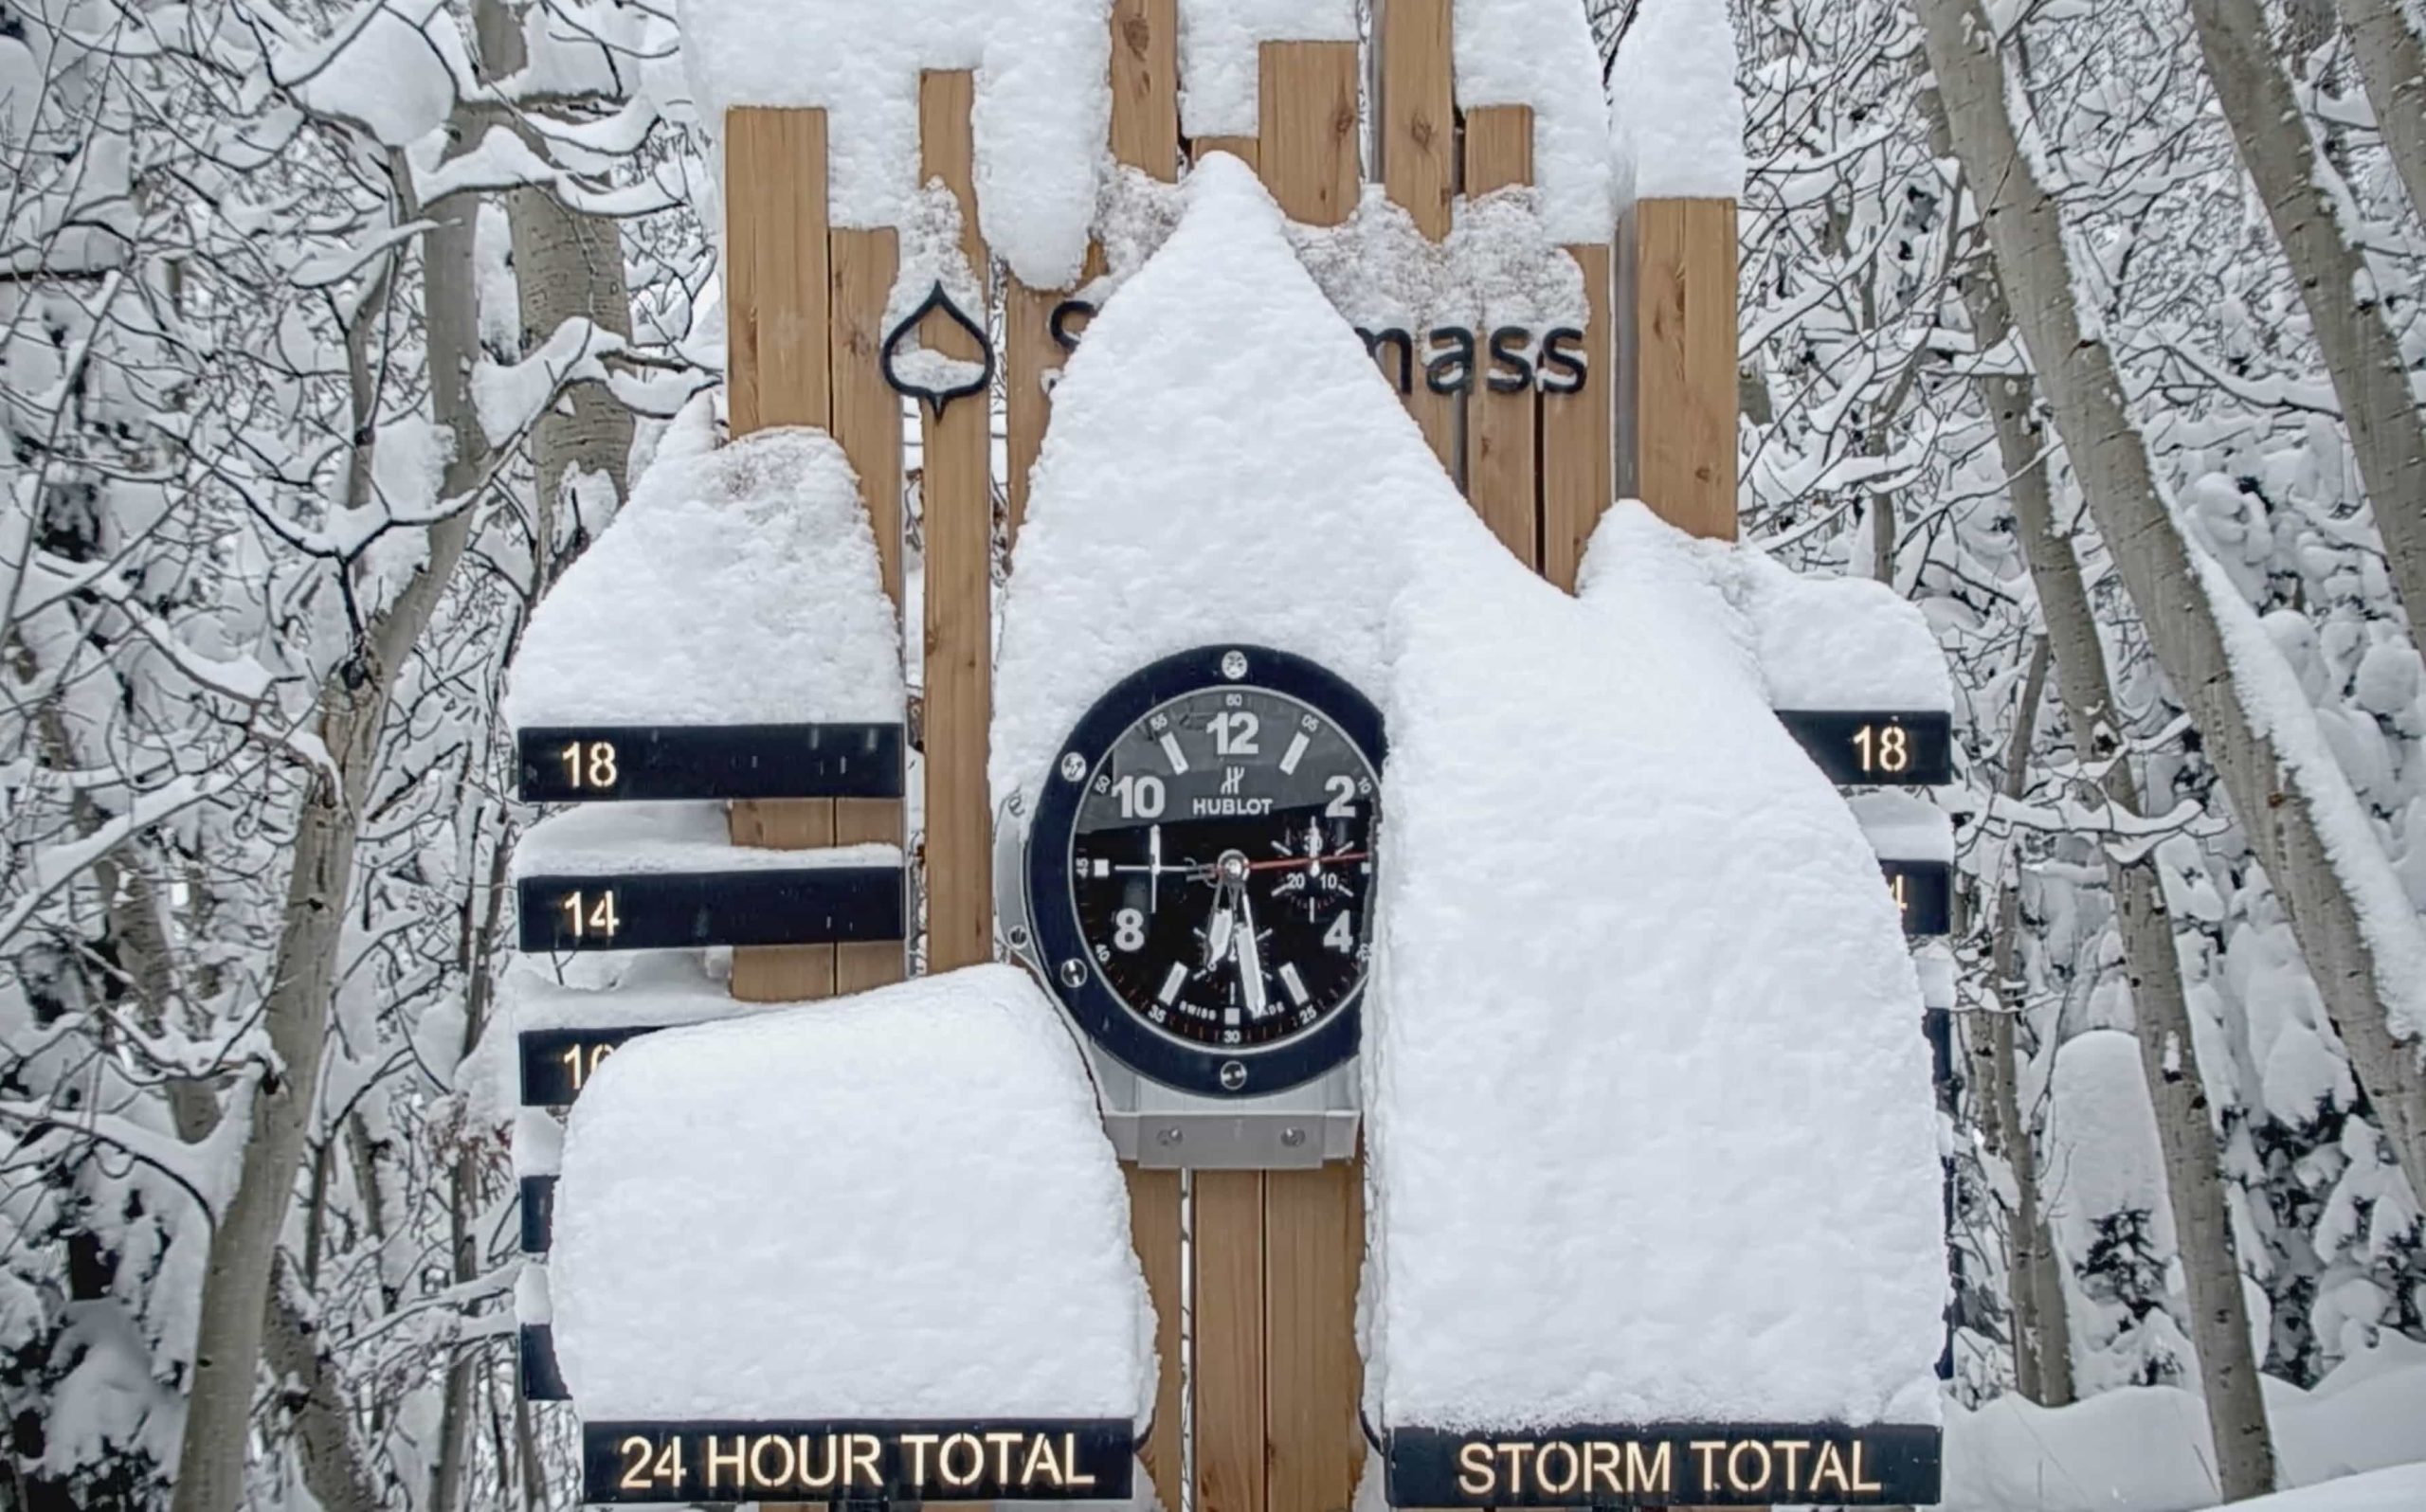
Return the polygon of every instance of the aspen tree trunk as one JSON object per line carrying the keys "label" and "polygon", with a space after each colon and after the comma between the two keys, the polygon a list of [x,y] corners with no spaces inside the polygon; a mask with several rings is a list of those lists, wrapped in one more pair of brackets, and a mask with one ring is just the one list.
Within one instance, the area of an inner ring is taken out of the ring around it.
{"label": "aspen tree trunk", "polygon": [[[2218,1146],[2198,1061],[2173,928],[2151,861],[2127,864],[2102,846],[2110,896],[2114,899],[2144,1074],[2156,1118],[2202,1390],[2225,1500],[2259,1495],[2274,1489],[2275,1466]],[[2105,765],[2104,797],[2117,816],[2137,816],[2141,808],[2137,781],[2115,713],[2110,674],[2078,560],[2056,523],[2040,457],[2026,423],[2027,380],[1998,379],[2006,391],[1991,407],[2022,548],[2039,600],[2074,752],[2084,765]],[[2013,327],[1996,269],[1982,266],[1964,281],[1964,298],[1983,350],[2005,340]]]}
{"label": "aspen tree trunk", "polygon": [[[2046,1406],[2067,1405],[2073,1397],[2067,1306],[2055,1271],[2053,1246],[2045,1240],[2034,1132],[2019,1107],[2015,1010],[2005,999],[2006,986],[2019,979],[2019,877],[2001,879],[1992,936],[1991,967],[2002,1010],[1986,1015],[1986,1040],[1974,1046],[1973,1058],[1980,1062],[1990,1131],[2015,1182],[2016,1200],[2007,1233],[2007,1286],[2017,1383],[2025,1398]],[[2033,653],[2007,752],[2002,792],[2017,800],[2026,788],[2029,758],[2052,655],[2043,637]]]}
{"label": "aspen tree trunk", "polygon": [[[618,223],[570,209],[545,189],[522,188],[505,194],[516,274],[521,340],[525,355],[570,318],[588,317],[600,329],[627,338],[631,333],[630,297]],[[534,583],[543,585],[551,578],[556,517],[568,477],[576,473],[605,476],[619,501],[626,495],[628,460],[635,427],[631,412],[601,385],[578,385],[536,423],[532,438],[539,557]],[[521,9],[501,0],[479,0],[474,14],[480,75],[492,83],[528,66]],[[524,100],[525,107],[541,110],[570,101]],[[526,124],[520,132],[536,151],[546,150]]]}
{"label": "aspen tree trunk", "polygon": [[[335,770],[313,772],[296,821],[292,871],[262,1020],[278,1062],[254,1091],[235,1191],[211,1235],[203,1285],[194,1363],[171,1512],[232,1512],[242,1497],[251,1413],[273,1272],[315,1103],[364,798],[379,756],[379,738],[398,671],[419,639],[464,552],[473,512],[465,507],[429,530],[426,560],[323,684],[316,725]],[[478,351],[472,197],[461,196],[426,209],[435,224],[423,239],[425,309],[433,416],[452,434],[456,452],[442,479],[445,497],[460,497],[478,485],[486,447],[470,402],[469,377]],[[390,174],[407,202],[409,175],[397,157]],[[413,220],[422,208],[407,202],[398,219]]]}
{"label": "aspen tree trunk", "polygon": [[2002,69],[1976,0],[1915,0],[1956,152],[1981,209],[1996,267],[2085,499],[2174,693],[2196,723],[2236,818],[2282,899],[2308,967],[2399,1161],[2416,1183],[2426,1179],[2426,1084],[2413,1046],[2394,1039],[2352,898],[2329,862],[2309,801],[2297,785],[2280,781],[2272,747],[2256,735],[2236,694],[2215,613],[2192,569],[2190,551],[2156,488],[2143,439],[2123,408],[2122,387],[2107,347],[2081,333],[2056,207],[2019,156],[2004,103]]}
{"label": "aspen tree trunk", "polygon": [[[2426,621],[2426,422],[2419,415],[2399,345],[2385,319],[2363,257],[2347,238],[2325,186],[2328,178],[2289,75],[2274,49],[2259,0],[2187,0],[2214,91],[2292,271],[2340,406],[2415,642]],[[2371,70],[2393,67],[2363,46],[2352,49]]]}
{"label": "aspen tree trunk", "polygon": [[[2426,48],[2403,13],[2402,0],[2334,0],[2378,130],[2416,214],[2426,219]],[[2411,605],[2413,621],[2425,611]]]}

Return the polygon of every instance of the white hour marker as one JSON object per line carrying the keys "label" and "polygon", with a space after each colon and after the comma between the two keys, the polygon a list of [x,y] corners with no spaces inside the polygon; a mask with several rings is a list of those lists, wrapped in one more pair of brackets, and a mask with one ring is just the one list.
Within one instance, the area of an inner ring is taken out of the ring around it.
{"label": "white hour marker", "polygon": [[1160,737],[1160,746],[1167,757],[1171,772],[1175,775],[1185,773],[1189,770],[1189,765],[1174,732],[1167,731]]}
{"label": "white hour marker", "polygon": [[1299,1007],[1305,1007],[1311,999],[1294,963],[1284,963],[1279,970],[1278,975],[1292,1000]]}
{"label": "white hour marker", "polygon": [[1187,969],[1185,963],[1174,963],[1170,967],[1157,994],[1158,1000],[1168,1006],[1175,1000],[1187,977]]}
{"label": "white hour marker", "polygon": [[1279,764],[1279,772],[1293,775],[1309,747],[1309,736],[1301,730],[1294,734]]}
{"label": "white hour marker", "polygon": [[1091,862],[1092,874],[1098,878],[1109,877],[1112,873],[1112,864],[1108,858],[1094,858]]}

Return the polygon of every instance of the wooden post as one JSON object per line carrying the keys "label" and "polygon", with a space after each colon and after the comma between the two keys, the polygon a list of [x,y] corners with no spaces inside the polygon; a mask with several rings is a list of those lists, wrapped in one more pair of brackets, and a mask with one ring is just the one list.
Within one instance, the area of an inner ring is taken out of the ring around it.
{"label": "wooden post", "polygon": [[[1133,1239],[1155,1311],[1159,1370],[1153,1419],[1139,1454],[1164,1509],[1179,1512],[1185,1490],[1182,1329],[1186,1307],[1181,1180],[1177,1170],[1150,1170],[1126,1167]],[[1177,179],[1181,155],[1178,110],[1178,0],[1114,0],[1111,15],[1112,151],[1115,161],[1168,183]],[[1009,492],[1014,538],[1027,497],[1025,470],[1041,446],[1043,413],[1036,415],[1037,434],[1032,443],[1023,434],[1025,412],[1015,408],[1009,418],[1010,461],[1016,475]],[[1005,322],[1014,343],[1010,381],[1020,383],[1024,367],[1018,343],[1041,335],[1041,315],[1013,306]],[[1038,351],[1059,360],[1046,333]],[[1034,296],[1046,313],[1053,297]],[[1036,384],[1041,396],[1043,364],[1039,362]],[[1096,272],[1099,253],[1091,256],[1089,273]]]}
{"label": "wooden post", "polygon": [[[940,418],[921,408],[923,444],[925,858],[929,970],[940,972],[992,959],[991,827],[986,771],[990,708],[992,507],[988,403],[978,397],[952,404]],[[969,118],[974,91],[972,73],[959,69],[922,74],[920,92],[921,178],[942,180],[959,201],[963,221],[963,251],[982,288],[988,281],[989,259],[979,233]],[[921,340],[945,355],[974,360],[981,355],[972,337],[937,315],[922,328]]]}
{"label": "wooden post", "polygon": [[[1452,0],[1381,0],[1374,14],[1376,152],[1381,178],[1390,201],[1406,210],[1423,235],[1438,243],[1451,232],[1459,165],[1452,66]],[[1465,470],[1461,453],[1465,405],[1459,396],[1431,393],[1421,372],[1426,332],[1410,332],[1417,351],[1415,382],[1403,400],[1453,480],[1464,483]]]}
{"label": "wooden post", "polygon": [[[1362,1165],[1360,1161],[1307,1170],[1196,1173],[1194,1223],[1198,1487],[1204,1512],[1346,1512],[1352,1502],[1364,1449],[1358,1422],[1362,1372],[1354,1339],[1355,1287],[1363,1251]],[[1306,225],[1338,225],[1353,210],[1361,183],[1357,148],[1356,48],[1352,44],[1266,43],[1261,50],[1261,177],[1286,213]]]}
{"label": "wooden post", "polygon": [[[826,118],[824,111],[746,107],[730,111],[725,119],[729,418],[733,435],[783,425],[828,426],[831,419],[828,330]],[[836,947],[831,945],[736,947],[729,991],[745,1001],[788,1001],[830,996],[836,988]],[[836,804],[831,799],[733,802],[729,813],[729,835],[736,845],[788,849],[827,847],[836,841]]]}
{"label": "wooden post", "polygon": [[[1540,527],[1536,499],[1536,396],[1530,385],[1512,392],[1495,392],[1490,385],[1490,322],[1476,333],[1480,348],[1475,389],[1468,403],[1467,495],[1474,507],[1502,544],[1528,567],[1540,568]],[[1533,111],[1526,105],[1476,107],[1465,112],[1464,179],[1469,199],[1503,188],[1533,182]]]}
{"label": "wooden post", "polygon": [[1583,271],[1589,316],[1584,342],[1589,364],[1584,390],[1577,395],[1540,398],[1541,571],[1551,583],[1572,593],[1586,543],[1616,493],[1615,422],[1622,374],[1612,320],[1612,248],[1606,244],[1574,244],[1565,248]]}
{"label": "wooden post", "polygon": [[1621,379],[1619,442],[1620,491],[1642,499],[1657,515],[1692,534],[1731,540],[1737,531],[1737,222],[1735,202],[1719,198],[1638,201],[1625,215],[1620,231],[1619,297]]}
{"label": "wooden post", "polygon": [[[881,373],[882,316],[897,265],[896,232],[888,229],[831,231],[829,238],[832,289],[829,354],[832,390],[832,432],[856,472],[878,548],[882,583],[897,618],[902,601],[901,434],[899,402]],[[903,980],[907,966],[907,942],[847,943],[836,946],[835,981],[838,993],[860,991]],[[839,845],[872,841],[905,844],[903,804],[897,800],[835,800],[834,838]]]}
{"label": "wooden post", "polygon": [[[1265,1188],[1266,1174],[1241,1171],[1197,1171],[1192,1176],[1193,1418],[1198,1512],[1266,1512]],[[1312,1508],[1291,1507],[1272,1512],[1317,1512]]]}

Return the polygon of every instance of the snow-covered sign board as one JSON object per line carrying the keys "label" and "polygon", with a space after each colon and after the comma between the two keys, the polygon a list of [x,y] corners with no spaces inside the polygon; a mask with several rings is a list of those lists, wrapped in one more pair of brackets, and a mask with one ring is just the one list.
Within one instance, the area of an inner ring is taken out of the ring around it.
{"label": "snow-covered sign board", "polygon": [[1389,1436],[1389,1500],[1396,1506],[1751,1505],[1809,1502],[1849,1505],[1935,1503],[1939,1494],[1939,1434],[1933,1428],[1659,1424],[1652,1427],[1559,1427],[1556,1431],[1500,1435],[1401,1429]]}
{"label": "snow-covered sign board", "polygon": [[1015,968],[981,965],[833,1001],[669,1029],[630,1045],[598,1067],[566,1127],[551,1266],[552,1324],[567,1393],[583,1416],[585,1503],[1125,1500],[1132,1491],[1137,1429],[1152,1410],[1152,1318],[1129,1236],[1127,1197],[1079,1057],[1036,986]]}
{"label": "snow-covered sign board", "polygon": [[546,802],[817,798],[900,798],[903,784],[903,730],[898,723],[833,725],[635,726],[628,725],[526,726],[516,730],[518,795],[524,801]]}

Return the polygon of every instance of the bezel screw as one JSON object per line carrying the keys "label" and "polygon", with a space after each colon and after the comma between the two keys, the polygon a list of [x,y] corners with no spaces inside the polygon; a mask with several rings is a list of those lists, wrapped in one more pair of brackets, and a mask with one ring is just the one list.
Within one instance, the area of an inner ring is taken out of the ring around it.
{"label": "bezel screw", "polygon": [[1243,1063],[1236,1060],[1226,1062],[1220,1068],[1219,1078],[1221,1086],[1227,1090],[1235,1091],[1244,1088],[1248,1078],[1247,1069]]}
{"label": "bezel screw", "polygon": [[1076,988],[1082,986],[1086,981],[1087,969],[1083,962],[1076,958],[1064,959],[1059,967],[1059,978],[1066,986]]}
{"label": "bezel screw", "polygon": [[1079,753],[1073,751],[1065,754],[1060,760],[1059,771],[1063,780],[1074,783],[1082,782],[1086,775],[1087,767],[1085,760]]}
{"label": "bezel screw", "polygon": [[1233,649],[1223,653],[1220,665],[1221,674],[1229,680],[1236,681],[1245,677],[1249,669],[1248,659],[1243,652]]}

